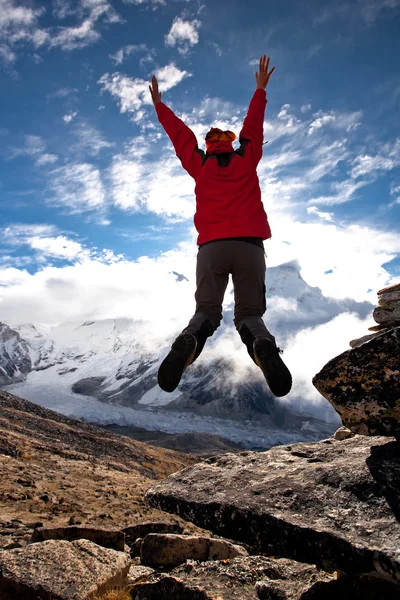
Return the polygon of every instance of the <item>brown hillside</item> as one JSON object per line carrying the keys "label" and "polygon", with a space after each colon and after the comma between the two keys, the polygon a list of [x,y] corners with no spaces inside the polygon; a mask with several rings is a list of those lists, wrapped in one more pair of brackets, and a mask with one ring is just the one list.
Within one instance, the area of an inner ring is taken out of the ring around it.
{"label": "brown hillside", "polygon": [[158,480],[195,462],[194,457],[167,450],[153,447],[64,416],[12,395],[0,390],[0,465],[1,475],[0,498],[0,518],[3,524],[16,518],[25,523],[38,521],[55,524],[66,524],[70,521],[118,527],[136,523],[144,518],[180,521],[178,517],[168,517],[156,509],[147,508],[143,501],[144,492]]}

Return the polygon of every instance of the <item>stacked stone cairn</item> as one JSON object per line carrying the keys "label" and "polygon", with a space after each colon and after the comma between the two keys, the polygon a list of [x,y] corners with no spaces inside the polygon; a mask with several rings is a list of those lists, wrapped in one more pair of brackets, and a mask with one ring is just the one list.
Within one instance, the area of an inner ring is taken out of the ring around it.
{"label": "stacked stone cairn", "polygon": [[378,305],[373,312],[373,318],[377,324],[368,329],[375,333],[350,341],[350,347],[354,348],[359,346],[365,342],[392,328],[400,326],[400,283],[382,289],[377,293],[378,297]]}
{"label": "stacked stone cairn", "polygon": [[378,305],[373,312],[373,317],[377,324],[369,328],[373,333],[349,342],[352,349],[330,360],[313,379],[314,386],[331,404],[342,419],[342,423],[354,433],[365,435],[377,435],[394,436],[400,440],[400,283],[383,289],[378,292]]}

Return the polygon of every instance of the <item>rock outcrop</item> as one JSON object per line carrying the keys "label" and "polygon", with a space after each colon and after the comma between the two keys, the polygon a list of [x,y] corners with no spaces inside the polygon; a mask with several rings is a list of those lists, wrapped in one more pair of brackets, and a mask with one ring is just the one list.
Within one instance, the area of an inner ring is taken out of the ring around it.
{"label": "rock outcrop", "polygon": [[126,527],[122,530],[125,537],[125,542],[131,547],[135,544],[138,539],[142,539],[151,533],[155,534],[156,533],[164,534],[168,533],[175,534],[179,534],[183,533],[183,528],[181,524],[175,523],[168,523],[160,521],[147,521]]}
{"label": "rock outcrop", "polygon": [[373,312],[374,319],[380,324],[371,328],[376,332],[350,342],[351,350],[345,352],[329,361],[313,379],[314,386],[331,404],[340,416],[344,425],[353,432],[365,435],[383,435],[400,437],[400,284],[378,291],[379,305]]}
{"label": "rock outcrop", "polygon": [[[227,561],[214,561],[200,564],[190,561],[184,565],[176,568],[166,575],[155,574],[146,582],[136,585],[132,591],[132,600],[255,600],[260,597],[270,600],[299,600],[318,583],[335,581],[334,576],[323,572],[312,566],[285,559],[275,560],[260,556],[250,557],[240,557]],[[324,598],[320,596],[310,596],[310,598]]]}
{"label": "rock outcrop", "polygon": [[245,556],[249,553],[242,547],[221,539],[214,539],[204,536],[192,536],[172,534],[149,534],[144,539],[141,545],[140,558],[142,564],[146,566],[172,568],[186,562],[188,556],[193,560],[202,562],[212,560],[226,560],[234,558],[238,556]]}
{"label": "rock outcrop", "polygon": [[208,460],[170,476],[148,491],[146,497],[151,505],[176,514],[229,539],[245,542],[250,546],[251,552],[290,558],[302,562],[316,564],[330,572],[336,570],[349,574],[374,573],[400,584],[400,444],[386,438],[371,439],[363,436],[355,436],[342,441],[331,439],[319,443],[277,447],[263,453],[228,454],[218,458]]}
{"label": "rock outcrop", "polygon": [[397,436],[400,431],[400,326],[386,331],[357,347],[345,352],[329,361],[313,379],[313,383],[316,388],[332,405],[341,417],[343,424],[354,432],[366,435],[380,435]]}
{"label": "rock outcrop", "polygon": [[49,540],[44,542],[30,545],[23,549],[4,551],[0,553],[0,596],[2,600],[32,600],[36,599],[47,600],[86,600],[115,587],[125,584],[131,561],[129,555],[99,546],[87,540],[78,540],[73,542]]}

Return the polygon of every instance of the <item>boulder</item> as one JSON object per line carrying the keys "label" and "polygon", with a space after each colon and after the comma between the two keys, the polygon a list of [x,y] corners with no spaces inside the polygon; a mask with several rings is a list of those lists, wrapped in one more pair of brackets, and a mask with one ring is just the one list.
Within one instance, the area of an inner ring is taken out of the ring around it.
{"label": "boulder", "polygon": [[385,306],[379,306],[374,309],[373,313],[373,317],[375,321],[379,324],[386,324],[400,319],[400,302],[393,301],[385,304]]}
{"label": "boulder", "polygon": [[124,586],[130,565],[130,557],[124,553],[102,547],[87,540],[78,540],[73,542],[51,540],[40,543],[36,543],[21,549],[0,552],[0,600],[70,600],[89,600],[115,586]]}
{"label": "boulder", "polygon": [[155,572],[153,568],[148,567],[140,565],[131,565],[128,573],[127,580],[127,585],[132,585],[143,582],[149,579]]}
{"label": "boulder", "polygon": [[125,536],[125,541],[129,546],[133,548],[137,539],[146,537],[149,533],[164,533],[179,534],[183,533],[183,526],[178,523],[165,522],[159,521],[145,521],[137,524],[125,527],[122,531]]}
{"label": "boulder", "polygon": [[346,427],[342,426],[334,433],[332,437],[336,440],[340,441],[343,440],[350,438],[348,437],[352,437],[355,435],[351,430]]}
{"label": "boulder", "polygon": [[356,339],[350,341],[349,344],[351,348],[355,348],[360,346],[364,343],[380,335],[380,332],[375,332],[377,333],[368,334]]}
{"label": "boulder", "polygon": [[172,568],[186,562],[189,559],[203,562],[209,560],[224,560],[247,555],[247,551],[242,547],[221,539],[213,539],[205,536],[166,534],[150,534],[144,538],[141,545],[140,556],[141,564],[153,567],[157,567]]}
{"label": "boulder", "polygon": [[349,574],[376,573],[396,583],[400,582],[400,443],[383,437],[373,439],[357,435],[346,440],[338,441],[331,438],[317,443],[303,443],[273,448],[263,453],[247,452],[212,458],[170,476],[148,491],[145,498],[151,505],[175,514],[222,536],[249,544],[250,552],[290,558],[298,561],[317,565],[331,572],[337,570]]}
{"label": "boulder", "polygon": [[396,291],[389,291],[382,293],[378,296],[378,305],[380,306],[384,306],[388,303],[396,302],[400,303],[400,289]]}
{"label": "boulder", "polygon": [[388,331],[393,328],[395,327],[399,327],[400,325],[400,320],[399,320],[389,323],[381,324],[372,326],[368,328],[369,331],[378,332]]}
{"label": "boulder", "polygon": [[318,582],[327,582],[334,581],[334,577],[318,570],[315,566],[305,565],[286,559],[280,559],[276,560],[260,556],[238,557],[231,560],[199,563],[190,562],[175,569],[166,576],[154,576],[152,580],[135,586],[132,591],[132,600],[255,600],[261,597],[271,599],[299,599]]}
{"label": "boulder", "polygon": [[122,531],[103,528],[82,526],[68,526],[64,527],[39,527],[34,530],[31,540],[32,543],[42,542],[48,540],[61,540],[72,541],[80,539],[86,539],[98,545],[119,551],[124,552],[125,537]]}
{"label": "boulder", "polygon": [[385,332],[358,347],[343,353],[329,361],[313,379],[313,383],[316,388],[332,405],[339,414],[343,423],[355,433],[366,435],[397,435],[400,425],[400,327],[396,327]]}
{"label": "boulder", "polygon": [[400,290],[400,283],[383,288],[377,292],[378,296],[382,296],[384,294],[396,292],[399,292]]}

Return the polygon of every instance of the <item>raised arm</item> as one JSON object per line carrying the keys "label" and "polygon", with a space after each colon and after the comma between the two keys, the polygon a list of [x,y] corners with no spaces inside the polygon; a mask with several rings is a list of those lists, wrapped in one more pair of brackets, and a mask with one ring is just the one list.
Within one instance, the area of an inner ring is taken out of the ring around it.
{"label": "raised arm", "polygon": [[266,103],[267,105],[266,90],[270,77],[275,69],[275,66],[269,71],[270,58],[265,56],[260,57],[259,68],[259,72],[255,71],[256,85],[256,89],[250,102],[247,114],[244,121],[239,137],[241,143],[246,140],[250,142],[253,159],[256,166],[262,156],[263,130],[263,125]]}
{"label": "raised arm", "polygon": [[152,84],[149,88],[158,118],[165,131],[169,137],[174,147],[176,153],[185,169],[195,180],[202,165],[202,151],[198,149],[198,145],[196,137],[190,128],[180,119],[174,114],[172,110],[163,103],[161,99],[162,94],[159,92],[157,79],[154,75],[152,79]]}

